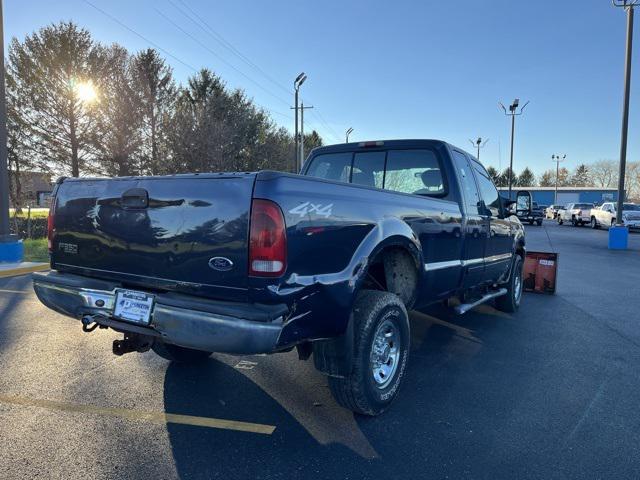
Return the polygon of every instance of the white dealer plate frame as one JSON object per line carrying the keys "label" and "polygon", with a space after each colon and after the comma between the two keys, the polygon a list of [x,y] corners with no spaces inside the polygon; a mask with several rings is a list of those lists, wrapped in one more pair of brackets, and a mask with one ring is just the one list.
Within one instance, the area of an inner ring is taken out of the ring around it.
{"label": "white dealer plate frame", "polygon": [[144,292],[134,290],[122,289],[117,289],[115,293],[115,303],[113,313],[113,317],[117,319],[145,326],[149,325],[155,301],[155,296]]}

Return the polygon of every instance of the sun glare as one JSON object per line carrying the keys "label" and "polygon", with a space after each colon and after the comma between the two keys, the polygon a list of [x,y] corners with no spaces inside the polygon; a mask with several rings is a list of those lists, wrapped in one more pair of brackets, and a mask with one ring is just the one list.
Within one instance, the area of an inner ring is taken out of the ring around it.
{"label": "sun glare", "polygon": [[97,92],[92,82],[79,82],[75,87],[76,95],[79,100],[85,103],[94,103],[97,99]]}

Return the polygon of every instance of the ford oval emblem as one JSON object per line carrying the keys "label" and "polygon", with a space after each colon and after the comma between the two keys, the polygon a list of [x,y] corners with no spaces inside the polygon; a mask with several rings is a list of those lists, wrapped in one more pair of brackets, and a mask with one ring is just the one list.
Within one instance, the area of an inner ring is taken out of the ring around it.
{"label": "ford oval emblem", "polygon": [[233,267],[233,262],[229,259],[225,257],[212,257],[208,263],[209,267],[215,270],[220,271],[230,271]]}

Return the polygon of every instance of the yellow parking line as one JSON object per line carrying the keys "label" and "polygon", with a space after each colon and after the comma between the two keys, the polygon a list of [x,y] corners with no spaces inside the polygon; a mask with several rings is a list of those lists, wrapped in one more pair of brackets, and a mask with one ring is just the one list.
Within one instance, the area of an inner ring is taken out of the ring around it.
{"label": "yellow parking line", "polygon": [[0,278],[10,277],[15,276],[22,275],[35,272],[49,270],[50,268],[49,263],[38,263],[40,264],[33,265],[26,267],[20,267],[9,269],[4,270],[0,270]]}
{"label": "yellow parking line", "polygon": [[38,399],[0,395],[0,403],[24,406],[31,406],[60,411],[101,415],[162,424],[170,423],[239,431],[271,435],[275,430],[275,426],[269,425],[205,417],[158,412],[94,406],[68,403]]}

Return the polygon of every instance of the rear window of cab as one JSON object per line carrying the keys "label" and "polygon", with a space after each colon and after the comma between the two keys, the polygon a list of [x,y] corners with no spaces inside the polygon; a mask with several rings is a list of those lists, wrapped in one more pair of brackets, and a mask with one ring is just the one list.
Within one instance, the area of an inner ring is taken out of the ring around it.
{"label": "rear window of cab", "polygon": [[331,180],[418,195],[441,197],[447,194],[447,187],[440,161],[436,153],[429,149],[395,149],[397,150],[344,152],[320,154],[312,158],[305,175]]}

